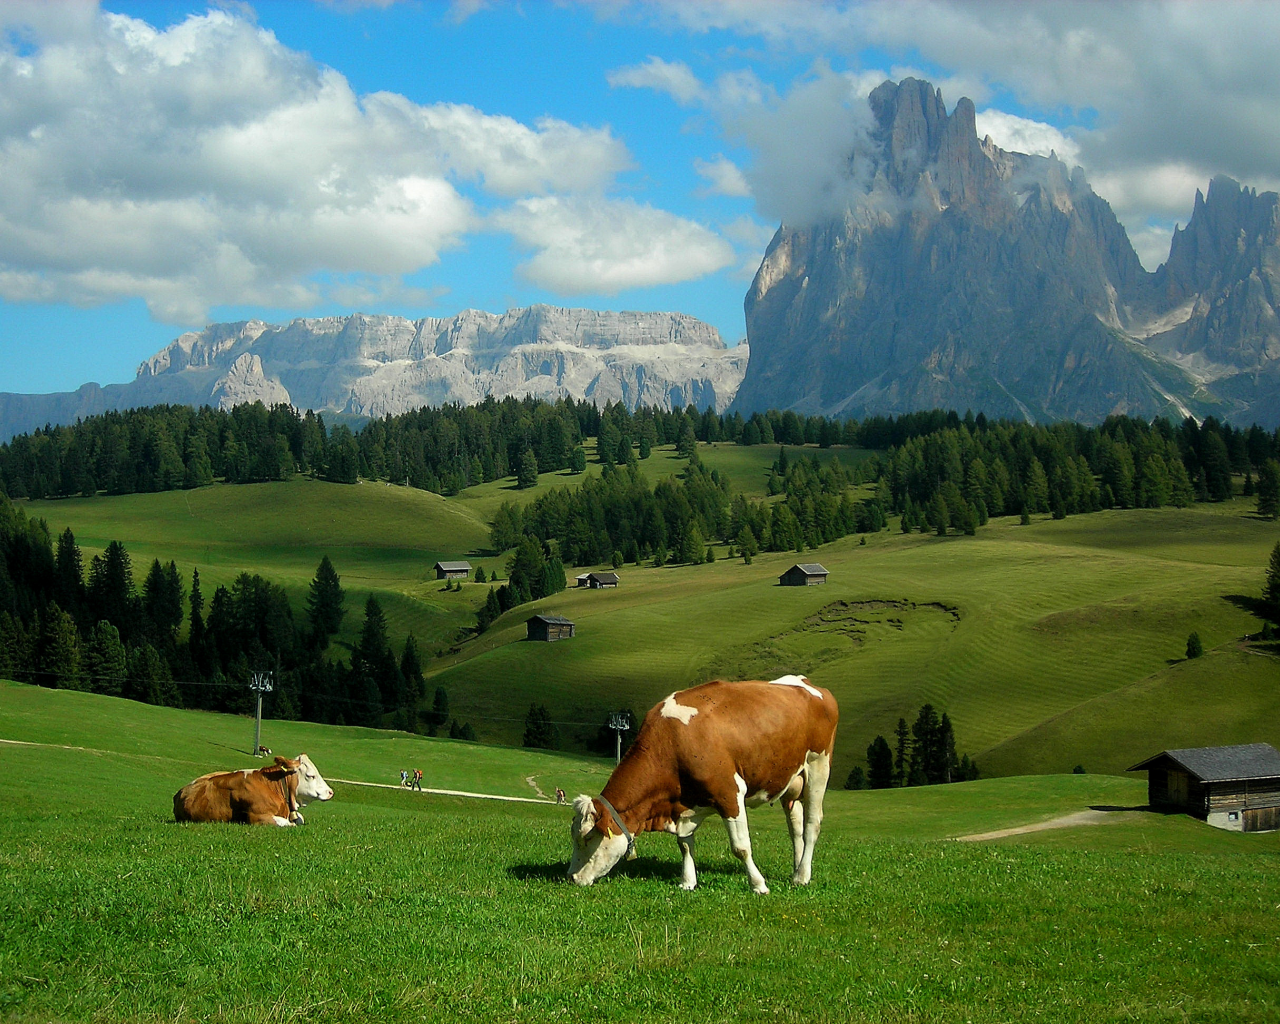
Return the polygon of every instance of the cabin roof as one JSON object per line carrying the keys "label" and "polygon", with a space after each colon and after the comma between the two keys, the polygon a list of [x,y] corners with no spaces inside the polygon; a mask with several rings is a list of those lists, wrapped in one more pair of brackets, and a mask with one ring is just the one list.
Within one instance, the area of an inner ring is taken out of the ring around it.
{"label": "cabin roof", "polygon": [[529,617],[529,621],[540,621],[547,624],[558,625],[574,625],[573,621],[561,616],[540,614]]}
{"label": "cabin roof", "polygon": [[828,571],[825,567],[818,563],[798,563],[786,571],[789,572],[798,569],[808,575],[829,575]]}
{"label": "cabin roof", "polygon": [[1267,743],[1166,750],[1135,765],[1127,770],[1136,771],[1158,767],[1161,760],[1167,758],[1202,782],[1223,782],[1280,777],[1280,752]]}
{"label": "cabin roof", "polygon": [[470,570],[471,566],[469,562],[465,561],[438,561],[433,567],[447,571],[464,570]]}
{"label": "cabin roof", "polygon": [[613,583],[619,582],[620,576],[614,572],[593,572],[586,575],[600,582]]}

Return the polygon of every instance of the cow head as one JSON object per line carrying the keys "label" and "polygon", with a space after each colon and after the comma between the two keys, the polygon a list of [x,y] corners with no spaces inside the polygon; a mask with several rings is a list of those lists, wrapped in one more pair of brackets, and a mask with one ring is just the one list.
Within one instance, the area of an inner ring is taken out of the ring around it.
{"label": "cow head", "polygon": [[605,875],[627,854],[629,845],[627,839],[602,803],[586,795],[581,795],[574,800],[574,815],[571,828],[572,850],[569,878],[577,885],[588,886]]}
{"label": "cow head", "polygon": [[295,760],[290,760],[276,756],[276,763],[285,766],[297,775],[296,801],[299,807],[315,800],[324,801],[330,800],[334,794],[332,789],[323,778],[307,755],[303,753]]}

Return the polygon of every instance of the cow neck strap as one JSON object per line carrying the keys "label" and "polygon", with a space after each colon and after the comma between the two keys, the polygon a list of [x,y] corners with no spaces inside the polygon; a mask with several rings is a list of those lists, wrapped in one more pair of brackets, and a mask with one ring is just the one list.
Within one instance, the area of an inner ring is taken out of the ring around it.
{"label": "cow neck strap", "polygon": [[602,794],[598,799],[604,805],[618,825],[627,840],[628,845],[627,854],[628,858],[634,853],[635,841],[633,835],[627,827],[620,814]]}

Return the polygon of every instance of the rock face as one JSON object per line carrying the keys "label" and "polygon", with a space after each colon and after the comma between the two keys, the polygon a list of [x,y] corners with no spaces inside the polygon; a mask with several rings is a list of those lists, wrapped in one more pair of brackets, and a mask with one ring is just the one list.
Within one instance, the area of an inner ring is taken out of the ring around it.
{"label": "rock face", "polygon": [[254,401],[376,417],[449,402],[470,404],[489,396],[565,397],[669,408],[693,405],[724,410],[733,398],[747,366],[748,347],[727,348],[716,329],[692,317],[676,313],[611,312],[534,306],[497,315],[470,310],[453,317],[416,320],[376,315],[299,319],[278,327],[258,321],[212,325],[199,332],[185,333],[142,365],[133,383],[102,388],[89,384],[72,394],[40,396],[0,395],[0,433],[5,437],[51,422],[63,422],[105,410],[161,403],[232,405]]}
{"label": "rock face", "polygon": [[1207,199],[1198,196],[1192,220],[1175,236],[1169,262],[1154,274],[1146,273],[1109,205],[1092,191],[1079,168],[1071,172],[1059,159],[1007,152],[976,136],[974,104],[962,98],[948,116],[940,93],[924,81],[881,84],[868,98],[875,124],[868,145],[857,147],[848,165],[856,196],[841,216],[819,224],[778,229],[744,302],[752,359],[733,407],[746,412],[772,407],[856,417],[938,407],[1041,420],[1064,418],[1095,422],[1112,413],[1176,416],[1214,414],[1244,421],[1280,421],[1274,383],[1280,370],[1277,196],[1244,190],[1228,178],[1214,179]]}

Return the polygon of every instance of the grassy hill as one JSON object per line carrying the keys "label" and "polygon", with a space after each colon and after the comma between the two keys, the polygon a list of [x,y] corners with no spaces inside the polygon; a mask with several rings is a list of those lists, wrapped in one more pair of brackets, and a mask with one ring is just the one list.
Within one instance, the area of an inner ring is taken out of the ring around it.
{"label": "grassy hill", "polygon": [[[457,799],[337,784],[334,801],[308,810],[308,825],[294,830],[172,823],[171,793],[200,771],[248,764],[249,719],[151,707],[111,698],[0,683],[0,741],[0,800],[0,1017],[14,1021],[528,1021],[577,1020],[883,1022],[1275,1021],[1280,1018],[1280,958],[1274,928],[1280,836],[1224,834],[1185,817],[1121,810],[1107,824],[1060,829],[983,843],[938,842],[947,837],[1040,821],[1095,806],[1142,803],[1140,780],[1091,775],[996,779],[929,789],[830,794],[811,887],[789,885],[788,846],[777,809],[752,812],[754,852],[774,892],[753,897],[714,820],[698,846],[699,890],[678,891],[679,857],[669,836],[641,836],[638,858],[589,890],[565,884],[568,808]],[[305,747],[327,776],[382,781],[408,760],[479,789],[529,791],[520,775],[599,783],[599,761],[298,723],[266,723],[275,749]],[[463,763],[464,749],[485,759]]]}
{"label": "grassy hill", "polygon": [[[835,773],[841,780],[869,743],[928,701],[951,714],[961,751],[975,755],[985,773],[1063,772],[1080,762],[1092,771],[1118,771],[1162,746],[1253,740],[1280,742],[1280,722],[1268,682],[1280,668],[1264,649],[1236,650],[1236,639],[1261,627],[1254,610],[1266,558],[1280,527],[1253,517],[1249,501],[1182,509],[1116,511],[1022,525],[997,519],[970,538],[897,533],[847,538],[803,555],[783,553],[688,567],[625,567],[619,590],[565,593],[509,612],[489,633],[428,664],[431,682],[448,688],[453,710],[489,742],[518,743],[529,703],[545,703],[572,745],[592,737],[607,710],[627,705],[641,713],[668,692],[713,677],[764,677],[800,671],[835,691],[843,709]],[[214,584],[249,569],[285,583],[299,604],[321,554],[331,555],[348,591],[347,640],[358,630],[364,594],[378,593],[397,639],[410,629],[427,642],[445,643],[472,618],[487,589],[473,584],[454,595],[428,576],[436,558],[465,557],[492,570],[504,560],[485,551],[488,518],[503,500],[523,501],[581,477],[546,473],[535,490],[515,491],[509,481],[481,485],[453,498],[379,484],[344,486],[299,479],[286,484],[211,487],[189,492],[30,503],[57,530],[69,524],[86,549],[122,539],[140,568],[153,557],[172,558]],[[703,460],[729,473],[736,486],[761,494],[774,449],[703,446]],[[523,621],[536,610],[564,614],[578,622],[578,637],[555,645],[525,642]],[[832,573],[826,587],[780,588],[776,577],[798,558],[821,561]],[[671,452],[659,449],[644,467],[651,481],[682,468]],[[1195,665],[1181,664],[1187,636],[1196,629],[1211,653]],[[806,450],[850,462],[866,453]]]}

